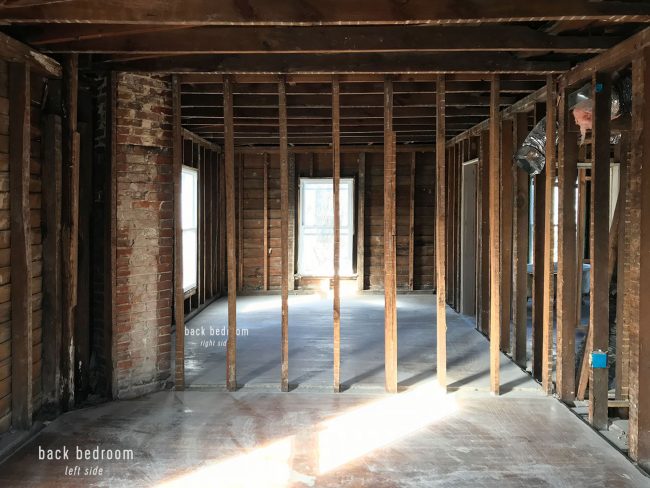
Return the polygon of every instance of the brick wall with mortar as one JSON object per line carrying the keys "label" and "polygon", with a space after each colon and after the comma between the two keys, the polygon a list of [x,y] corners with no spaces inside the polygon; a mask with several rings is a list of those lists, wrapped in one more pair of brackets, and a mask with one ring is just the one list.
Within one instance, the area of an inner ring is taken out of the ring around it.
{"label": "brick wall with mortar", "polygon": [[170,377],[173,270],[173,192],[172,169],[172,103],[169,77],[126,73],[119,73],[117,77],[117,95],[115,121],[116,139],[116,278],[115,321],[113,325],[113,396],[119,398],[130,398],[162,388]]}

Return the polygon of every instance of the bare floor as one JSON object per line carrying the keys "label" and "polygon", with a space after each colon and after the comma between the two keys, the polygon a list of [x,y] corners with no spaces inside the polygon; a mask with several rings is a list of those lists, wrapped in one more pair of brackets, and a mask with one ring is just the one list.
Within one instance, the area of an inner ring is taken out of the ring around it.
{"label": "bare floor", "polygon": [[[384,295],[361,294],[343,297],[341,304],[341,382],[347,388],[384,389]],[[331,386],[333,377],[332,324],[332,296],[312,295],[293,295],[289,297],[289,383],[297,388],[326,388]],[[237,298],[237,379],[240,386],[277,387],[280,380],[280,296],[246,296]],[[400,387],[408,387],[435,376],[436,354],[436,318],[435,295],[431,294],[398,295],[398,379]],[[187,324],[187,331],[194,335],[186,335],[186,379],[188,386],[225,385],[225,330],[227,326],[227,300],[221,299],[208,307]],[[473,319],[459,315],[449,308],[447,314],[448,381],[451,389],[489,390],[489,344],[486,338],[476,331]],[[503,392],[518,391],[541,392],[537,384],[503,354],[501,360],[501,381]]]}
{"label": "bare floor", "polygon": [[[307,391],[286,393],[252,388],[232,393],[213,391],[160,392],[136,400],[115,402],[63,415],[0,467],[0,486],[5,487],[215,487],[219,488],[320,487],[380,488],[483,487],[648,487],[650,483],[635,467],[555,399],[519,393],[497,399],[486,393],[466,391],[443,395],[430,385],[423,383],[397,395],[348,391],[340,394]],[[125,453],[129,460],[76,460],[76,448],[83,450]],[[60,449],[68,447],[71,460],[39,460],[39,450]],[[87,474],[98,468],[102,474]]]}
{"label": "bare floor", "polygon": [[[0,487],[215,487],[219,488],[342,487],[356,488],[507,487],[649,487],[650,481],[613,447],[555,399],[542,395],[539,386],[503,355],[500,363],[503,397],[489,395],[488,341],[474,329],[473,322],[448,310],[448,356],[450,393],[441,392],[435,382],[435,312],[433,295],[403,295],[398,297],[400,394],[390,395],[383,392],[383,295],[345,297],[342,307],[342,379],[348,387],[342,394],[331,393],[331,299],[317,296],[290,297],[290,378],[294,391],[279,393],[279,297],[238,297],[238,379],[242,389],[231,393],[223,389],[225,367],[223,338],[209,331],[226,326],[226,303],[219,300],[187,325],[190,330],[206,332],[187,336],[187,380],[195,387],[214,385],[208,391],[160,392],[135,400],[114,402],[61,415],[0,467]],[[65,448],[70,459],[47,459]]]}

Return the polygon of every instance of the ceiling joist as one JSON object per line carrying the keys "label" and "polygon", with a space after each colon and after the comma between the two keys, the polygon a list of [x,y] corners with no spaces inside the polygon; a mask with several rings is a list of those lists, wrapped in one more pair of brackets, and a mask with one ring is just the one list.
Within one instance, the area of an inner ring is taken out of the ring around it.
{"label": "ceiling joist", "polygon": [[270,2],[266,0],[185,0],[181,1],[157,0],[70,0],[63,2],[13,2],[0,6],[0,21],[7,23],[74,23],[129,24],[238,25],[363,25],[477,23],[549,21],[558,20],[606,20],[612,22],[650,22],[650,4],[632,1],[546,0],[542,2],[477,2],[473,0],[412,0],[404,3],[391,0],[287,0],[280,2]]}

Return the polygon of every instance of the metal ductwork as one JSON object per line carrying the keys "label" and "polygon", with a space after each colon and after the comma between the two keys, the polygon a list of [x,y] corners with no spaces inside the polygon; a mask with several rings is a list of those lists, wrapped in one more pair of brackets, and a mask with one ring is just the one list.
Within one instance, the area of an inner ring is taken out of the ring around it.
{"label": "metal ductwork", "polygon": [[[540,174],[545,165],[546,133],[546,117],[539,121],[528,135],[514,157],[514,162],[523,170],[532,175]],[[580,128],[583,143],[587,129],[591,129],[591,115],[593,110],[592,87],[590,82],[569,95],[568,104],[573,113],[576,123]],[[615,119],[624,113],[629,113],[631,109],[631,78],[627,76],[615,80],[612,87],[611,108],[611,118]],[[620,134],[611,134],[611,143],[616,144],[620,139]],[[558,134],[556,126],[555,137],[555,144],[558,144]]]}

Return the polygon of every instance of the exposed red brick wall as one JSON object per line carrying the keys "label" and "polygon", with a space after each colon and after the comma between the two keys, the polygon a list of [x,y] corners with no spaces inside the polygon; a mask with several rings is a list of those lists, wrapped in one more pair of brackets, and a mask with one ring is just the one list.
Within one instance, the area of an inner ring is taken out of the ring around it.
{"label": "exposed red brick wall", "polygon": [[141,75],[124,73],[117,76],[116,137],[116,288],[115,321],[113,325],[114,363],[113,392],[115,397],[125,399],[162,388],[170,375],[172,307],[173,222],[172,141],[171,121],[172,105],[169,77]]}

